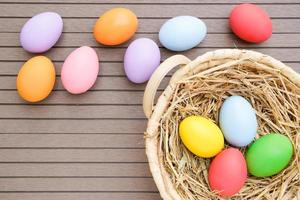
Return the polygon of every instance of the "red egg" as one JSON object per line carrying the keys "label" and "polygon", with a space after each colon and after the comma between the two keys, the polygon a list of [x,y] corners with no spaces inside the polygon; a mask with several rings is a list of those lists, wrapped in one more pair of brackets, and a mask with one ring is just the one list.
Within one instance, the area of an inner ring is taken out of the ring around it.
{"label": "red egg", "polygon": [[230,26],[232,30],[237,36],[246,41],[254,43],[259,43],[264,41],[271,37],[272,33],[272,23],[270,18],[266,12],[264,10],[257,6],[252,4],[241,4],[237,6],[231,11],[229,22]]}
{"label": "red egg", "polygon": [[234,148],[229,148],[224,150],[215,157],[211,163],[209,169],[208,178],[211,189],[216,192],[221,196],[225,197],[229,197],[237,193],[243,186],[246,181],[247,177],[247,165],[242,153],[238,149]]}

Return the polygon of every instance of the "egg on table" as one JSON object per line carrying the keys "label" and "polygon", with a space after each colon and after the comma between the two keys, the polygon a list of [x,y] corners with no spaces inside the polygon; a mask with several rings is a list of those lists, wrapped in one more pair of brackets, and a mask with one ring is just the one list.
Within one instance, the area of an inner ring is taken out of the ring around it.
{"label": "egg on table", "polygon": [[223,135],[221,131],[217,125],[211,120],[201,116],[189,116],[182,121],[179,126],[179,135],[183,143],[189,151],[196,155],[200,157],[207,158],[212,157],[219,153],[223,149],[224,145],[224,140]]}
{"label": "egg on table", "polygon": [[97,41],[102,44],[107,45],[118,45],[123,43],[130,39],[133,36],[137,29],[138,25],[138,20],[136,16],[131,10],[124,8],[115,8],[106,12],[99,18],[94,26],[93,33],[96,40]]}
{"label": "egg on table", "polygon": [[124,58],[124,65],[125,73],[128,79],[133,82],[136,83],[142,83],[149,80],[152,74],[158,66],[159,66],[161,57],[159,48],[155,42],[150,39],[146,38],[141,38],[134,40],[129,46],[126,51]]}
{"label": "egg on table", "polygon": [[215,157],[212,161],[209,168],[208,176],[209,184],[212,190],[217,192],[221,196],[225,197],[229,197],[239,192],[239,191],[244,185],[246,181],[247,177],[247,167],[246,162],[242,153],[238,149],[234,148],[229,148],[224,150]]}
{"label": "egg on table", "polygon": [[55,69],[53,64],[50,59],[44,56],[37,56],[28,60],[21,68],[18,74],[16,83],[18,92],[21,97],[25,100],[29,102],[37,102],[42,100],[46,98],[51,92],[54,86],[56,77],[55,74]]}
{"label": "egg on table", "polygon": [[165,22],[160,29],[159,34],[159,39],[162,45],[166,48],[173,51],[184,51],[192,48],[198,45],[204,38],[206,36],[207,30],[205,23],[201,20],[195,17],[191,16],[177,16]]}
{"label": "egg on table", "polygon": [[238,147],[243,147],[251,143],[255,137],[257,130],[258,125],[255,111],[251,104],[244,98],[240,96],[229,96],[224,102],[221,107],[219,115],[219,124],[222,131],[227,142],[232,145]]}
{"label": "egg on table", "polygon": [[94,49],[88,46],[84,46],[74,50],[74,51],[70,53],[64,62],[62,67],[61,76],[62,83],[65,89],[69,92],[73,94],[80,94],[85,92],[93,86],[96,81],[99,71],[99,62],[98,57]]}
{"label": "egg on table", "polygon": [[291,159],[293,154],[293,146],[290,140],[287,136],[281,134],[275,133],[271,133],[257,139],[248,149],[246,153],[246,159],[249,173],[255,176],[260,177],[266,177],[274,175],[281,171],[287,166]]}
{"label": "egg on table", "polygon": [[60,15],[54,12],[44,12],[34,16],[26,22],[21,31],[20,36],[20,42],[23,48],[27,51],[33,53],[41,53],[46,51],[50,49],[57,42],[60,37],[62,33],[63,27],[63,23],[62,19]]}
{"label": "egg on table", "polygon": [[264,10],[257,6],[253,4],[249,4],[245,3],[247,4],[241,4],[236,6],[231,12],[229,22],[230,26],[232,30],[237,36],[246,41],[254,43],[259,43],[264,41],[271,37],[272,33],[272,23],[270,18],[266,12]]}

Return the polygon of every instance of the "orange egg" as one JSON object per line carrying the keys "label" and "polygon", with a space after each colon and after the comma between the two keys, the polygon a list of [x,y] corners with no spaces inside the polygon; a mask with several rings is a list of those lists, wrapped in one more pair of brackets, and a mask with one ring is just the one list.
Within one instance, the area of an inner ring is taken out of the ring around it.
{"label": "orange egg", "polygon": [[50,59],[44,56],[35,56],[27,61],[21,68],[18,74],[16,83],[18,92],[21,97],[25,100],[29,102],[36,102],[40,101],[44,99],[49,95],[53,88],[55,83],[55,69],[53,64]]}
{"label": "orange egg", "polygon": [[138,22],[136,15],[130,10],[125,8],[114,8],[104,13],[97,21],[94,27],[94,36],[97,41],[102,44],[107,45],[118,45],[125,42],[131,38],[137,30]]}

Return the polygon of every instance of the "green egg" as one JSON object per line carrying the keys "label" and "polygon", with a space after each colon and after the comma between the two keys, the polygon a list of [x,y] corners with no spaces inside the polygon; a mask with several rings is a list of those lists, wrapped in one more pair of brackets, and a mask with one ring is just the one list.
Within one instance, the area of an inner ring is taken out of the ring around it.
{"label": "green egg", "polygon": [[274,175],[278,173],[286,167],[289,163],[292,157],[293,153],[293,147],[291,142],[288,137],[281,134],[274,133],[270,133],[256,140],[248,149],[246,153],[246,159],[248,171],[251,174],[257,177],[266,177]]}

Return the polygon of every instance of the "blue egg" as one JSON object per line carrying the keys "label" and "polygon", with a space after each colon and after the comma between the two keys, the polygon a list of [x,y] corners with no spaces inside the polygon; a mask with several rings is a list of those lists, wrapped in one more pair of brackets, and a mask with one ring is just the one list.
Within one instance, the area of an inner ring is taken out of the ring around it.
{"label": "blue egg", "polygon": [[251,143],[255,137],[257,130],[258,125],[256,116],[255,111],[251,104],[244,98],[240,96],[231,96],[225,100],[220,110],[219,123],[221,129],[227,142],[234,146],[239,147],[243,147]]}
{"label": "blue egg", "polygon": [[191,16],[177,16],[165,22],[162,26],[159,32],[159,39],[162,45],[166,48],[173,51],[184,51],[192,48],[198,45],[204,38],[206,34],[207,30],[205,23],[201,20],[195,17]]}

